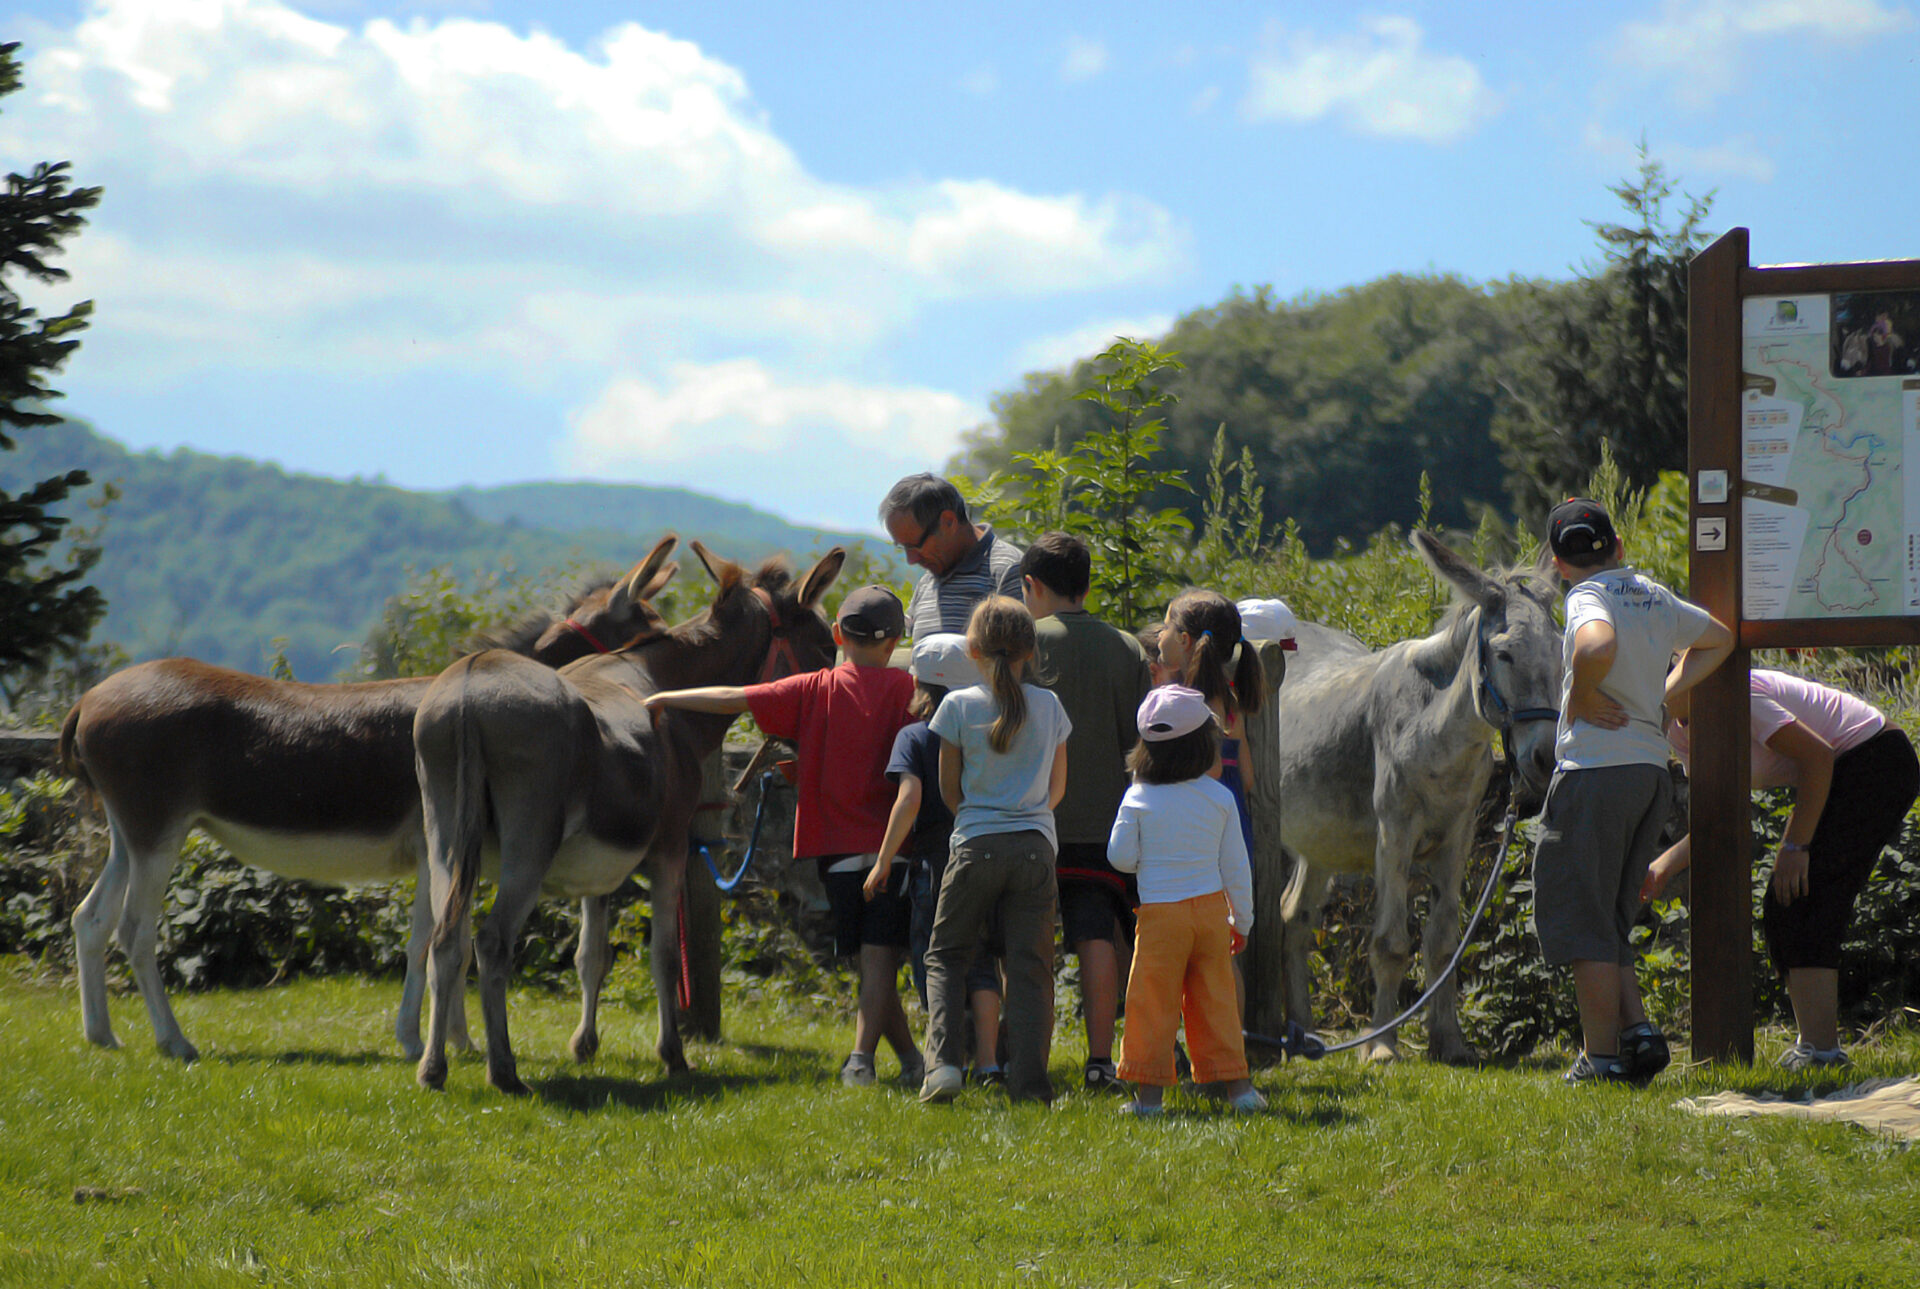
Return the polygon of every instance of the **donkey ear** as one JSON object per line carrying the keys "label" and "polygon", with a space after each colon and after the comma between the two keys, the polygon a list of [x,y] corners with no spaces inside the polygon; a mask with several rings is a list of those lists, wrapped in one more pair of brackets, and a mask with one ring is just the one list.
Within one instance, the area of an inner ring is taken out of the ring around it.
{"label": "donkey ear", "polygon": [[717,600],[724,597],[731,588],[741,582],[746,573],[738,563],[712,553],[699,540],[695,539],[688,544],[718,588]]}
{"label": "donkey ear", "polygon": [[1532,564],[1532,571],[1538,576],[1545,579],[1550,583],[1556,580],[1556,569],[1551,547],[1543,541],[1539,546]]}
{"label": "donkey ear", "polygon": [[841,572],[848,554],[843,547],[835,546],[803,576],[797,598],[802,608],[814,609]]}
{"label": "donkey ear", "polygon": [[1504,603],[1506,594],[1499,582],[1460,556],[1429,531],[1417,529],[1409,536],[1412,545],[1437,576],[1455,588],[1468,599],[1486,609],[1492,610]]}
{"label": "donkey ear", "polygon": [[669,534],[615,586],[609,600],[609,606],[615,613],[624,613],[634,599],[647,600],[671,579],[675,566],[669,564],[664,576],[660,575],[661,567],[677,543],[677,536]]}
{"label": "donkey ear", "polygon": [[652,600],[674,578],[680,566],[677,562],[669,562],[656,573],[647,584],[639,589],[637,597],[642,600]]}

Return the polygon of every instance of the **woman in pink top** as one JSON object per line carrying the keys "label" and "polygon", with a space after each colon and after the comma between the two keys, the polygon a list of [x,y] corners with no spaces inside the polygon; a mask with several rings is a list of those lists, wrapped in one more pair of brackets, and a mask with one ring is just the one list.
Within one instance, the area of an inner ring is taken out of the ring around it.
{"label": "woman in pink top", "polygon": [[[1751,763],[1753,787],[1792,787],[1795,797],[1772,870],[1769,897],[1764,901],[1763,926],[1770,956],[1785,979],[1800,1034],[1781,1062],[1789,1069],[1842,1065],[1848,1061],[1838,1042],[1837,987],[1840,950],[1854,904],[1883,848],[1894,839],[1920,788],[1920,763],[1907,736],[1872,705],[1842,691],[1778,671],[1754,670],[1750,680]],[[1691,858],[1688,837],[1653,862],[1641,894],[1654,899]],[[1685,696],[1669,706],[1668,739],[1685,761],[1691,747]]]}

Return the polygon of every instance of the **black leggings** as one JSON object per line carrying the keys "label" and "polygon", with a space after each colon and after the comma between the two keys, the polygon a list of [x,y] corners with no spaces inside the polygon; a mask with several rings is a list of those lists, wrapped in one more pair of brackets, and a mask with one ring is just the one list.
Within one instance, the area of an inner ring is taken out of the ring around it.
{"label": "black leggings", "polygon": [[1809,847],[1808,892],[1788,905],[1780,905],[1770,886],[1763,899],[1763,929],[1770,956],[1778,972],[1804,968],[1839,969],[1841,948],[1855,903],[1884,847],[1896,839],[1903,820],[1920,792],[1920,762],[1908,737],[1897,727],[1888,727],[1835,759],[1831,791]]}

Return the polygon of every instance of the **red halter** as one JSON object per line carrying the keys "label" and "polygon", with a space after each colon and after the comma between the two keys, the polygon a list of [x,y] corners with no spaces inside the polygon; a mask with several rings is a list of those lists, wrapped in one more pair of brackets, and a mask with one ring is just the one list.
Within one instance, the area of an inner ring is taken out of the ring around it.
{"label": "red halter", "polygon": [[580,636],[597,652],[603,654],[610,652],[590,631],[571,616],[563,621],[562,625]]}
{"label": "red halter", "polygon": [[[776,605],[770,593],[762,587],[755,586],[753,591],[767,609],[772,627],[772,635],[767,656],[761,672],[760,683],[767,683],[784,675],[791,675],[800,671],[797,655],[790,639],[786,634]],[[785,662],[785,672],[777,671],[777,665]]]}

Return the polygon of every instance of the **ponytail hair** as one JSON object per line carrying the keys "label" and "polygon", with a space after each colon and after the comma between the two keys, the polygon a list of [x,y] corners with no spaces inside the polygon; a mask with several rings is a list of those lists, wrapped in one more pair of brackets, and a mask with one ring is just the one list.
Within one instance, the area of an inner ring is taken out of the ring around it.
{"label": "ponytail hair", "polygon": [[1229,721],[1236,712],[1255,713],[1261,708],[1266,680],[1253,646],[1243,639],[1240,616],[1235,605],[1217,592],[1192,587],[1174,598],[1167,611],[1167,625],[1190,636],[1193,641],[1181,682],[1201,693],[1210,702],[1219,701]]}
{"label": "ponytail hair", "polygon": [[985,598],[975,609],[966,632],[969,649],[976,653],[999,712],[987,735],[990,748],[997,753],[1006,753],[1027,719],[1027,701],[1014,665],[1031,657],[1035,648],[1035,628],[1032,616],[1019,601],[998,595]]}

